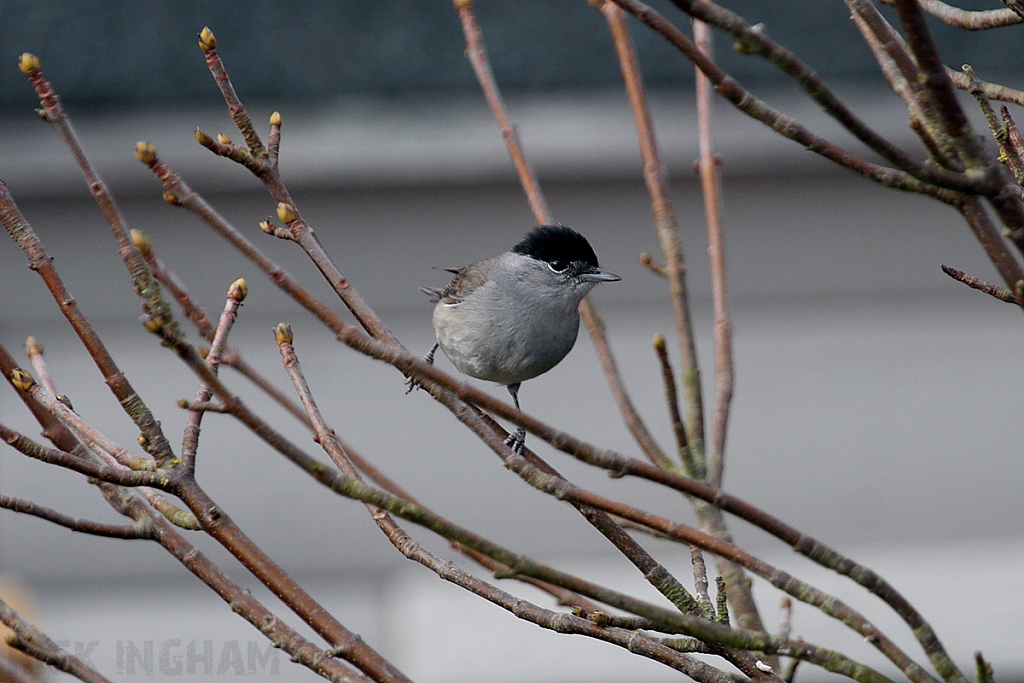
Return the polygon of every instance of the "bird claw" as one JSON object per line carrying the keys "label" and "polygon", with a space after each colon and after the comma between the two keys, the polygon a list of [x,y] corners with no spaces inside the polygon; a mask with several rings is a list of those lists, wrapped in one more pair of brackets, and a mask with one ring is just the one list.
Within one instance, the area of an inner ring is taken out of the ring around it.
{"label": "bird claw", "polygon": [[[423,389],[423,385],[413,377],[409,376],[405,382],[407,388],[405,394],[407,395],[415,389]],[[435,343],[427,354],[421,359],[428,364],[433,365],[436,351],[438,347],[438,343]]]}
{"label": "bird claw", "polygon": [[525,430],[522,428],[518,428],[515,432],[507,437],[504,443],[512,448],[513,453],[520,455],[524,454],[525,450]]}

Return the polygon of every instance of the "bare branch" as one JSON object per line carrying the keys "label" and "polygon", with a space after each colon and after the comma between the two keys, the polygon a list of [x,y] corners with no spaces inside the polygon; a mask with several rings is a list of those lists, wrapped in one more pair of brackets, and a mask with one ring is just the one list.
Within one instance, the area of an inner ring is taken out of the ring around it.
{"label": "bare branch", "polygon": [[136,424],[145,436],[151,452],[159,460],[165,460],[172,456],[170,446],[156,419],[120,370],[93,327],[78,308],[75,300],[68,291],[35,233],[14,202],[4,182],[0,180],[0,221],[26,254],[31,268],[40,274],[62,312],[81,340],[112,391],[126,413]]}
{"label": "bare branch", "polygon": [[609,388],[623,418],[624,423],[643,452],[652,462],[662,467],[673,467],[673,464],[653,438],[626,391],[615,360],[611,353],[604,330],[604,325],[591,305],[581,305],[579,310],[582,319],[587,328],[594,343],[598,358],[609,384]]}
{"label": "bare branch", "polygon": [[1008,303],[1020,305],[1016,298],[1012,292],[1004,288],[984,282],[977,278],[969,275],[962,271],[943,264],[940,269],[952,278],[963,283],[972,288],[988,294],[997,299]]}
{"label": "bare branch", "polygon": [[[1002,27],[1021,23],[1024,19],[1014,10],[1010,8],[978,11],[963,10],[940,0],[919,0],[925,11],[951,26],[971,31]],[[895,5],[897,0],[880,0],[886,4]]]}
{"label": "bare branch", "polygon": [[119,525],[103,523],[67,515],[52,509],[21,498],[0,494],[0,507],[24,514],[34,516],[67,528],[72,531],[92,535],[121,539],[153,539],[152,530],[148,522],[138,523],[131,525]]}
{"label": "bare branch", "polygon": [[[817,136],[793,119],[772,108],[746,90],[712,61],[706,58],[685,35],[658,13],[638,0],[612,0],[660,34],[681,51],[707,76],[717,91],[741,111],[766,125],[781,135],[834,162],[884,186],[928,195],[948,203],[955,201],[957,194],[931,183],[931,177],[926,183],[905,171],[868,162]],[[953,177],[949,179],[952,187],[975,188],[975,182],[964,179],[955,182]],[[950,172],[931,167],[928,173],[937,172],[944,176]]]}
{"label": "bare branch", "polygon": [[[715,398],[712,419],[710,447],[707,452],[705,469],[707,482],[721,488],[723,478],[725,447],[730,407],[733,393],[734,369],[732,350],[732,325],[729,317],[727,299],[725,249],[721,211],[719,164],[714,151],[712,136],[712,89],[708,78],[697,68],[696,73],[696,91],[700,155],[698,165],[704,200],[709,243],[708,249],[712,280],[712,295],[714,315],[715,375]],[[702,21],[694,21],[694,41],[701,52],[712,58],[712,34],[709,26]]]}
{"label": "bare branch", "polygon": [[601,2],[598,7],[604,15],[609,25],[633,114],[644,166],[644,179],[650,196],[655,222],[655,229],[666,261],[665,268],[668,277],[671,303],[682,360],[682,372],[687,414],[686,425],[689,447],[695,460],[703,471],[704,463],[704,425],[701,380],[685,275],[686,267],[677,218],[669,196],[667,172],[661,162],[639,66],[622,9],[609,2]]}
{"label": "bare branch", "polygon": [[10,645],[41,661],[78,678],[85,683],[110,683],[110,681],[77,657],[65,652],[44,633],[20,617],[7,603],[0,599],[0,621],[12,630],[13,634],[8,641]]}

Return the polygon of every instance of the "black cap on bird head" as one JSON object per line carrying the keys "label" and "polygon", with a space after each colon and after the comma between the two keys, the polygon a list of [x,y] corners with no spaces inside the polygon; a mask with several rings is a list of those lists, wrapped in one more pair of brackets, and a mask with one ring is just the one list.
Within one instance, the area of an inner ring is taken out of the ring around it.
{"label": "black cap on bird head", "polygon": [[544,225],[533,229],[517,244],[512,248],[513,252],[540,260],[550,264],[560,261],[566,263],[583,262],[595,269],[599,267],[597,256],[586,238],[577,232],[563,225]]}

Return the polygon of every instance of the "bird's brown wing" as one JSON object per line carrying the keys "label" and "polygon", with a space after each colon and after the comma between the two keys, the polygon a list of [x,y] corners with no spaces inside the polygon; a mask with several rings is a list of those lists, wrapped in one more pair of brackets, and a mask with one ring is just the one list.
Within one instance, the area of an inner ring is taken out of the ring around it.
{"label": "bird's brown wing", "polygon": [[474,290],[485,282],[490,265],[490,261],[482,261],[465,267],[445,270],[456,274],[444,289],[439,291],[439,300],[449,305],[460,303]]}

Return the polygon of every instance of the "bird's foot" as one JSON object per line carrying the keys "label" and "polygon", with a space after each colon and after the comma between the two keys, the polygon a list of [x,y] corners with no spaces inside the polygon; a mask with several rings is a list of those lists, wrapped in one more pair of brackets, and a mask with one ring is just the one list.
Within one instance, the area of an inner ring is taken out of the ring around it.
{"label": "bird's foot", "polygon": [[525,451],[525,430],[522,428],[517,428],[515,432],[507,437],[504,443],[512,448],[513,452],[518,455],[522,455]]}
{"label": "bird's foot", "polygon": [[[407,388],[405,394],[407,394],[418,388],[423,389],[422,384],[412,376],[411,376],[406,379],[405,384]],[[427,354],[421,359],[428,364],[433,365],[436,351],[438,347],[438,343],[435,343]]]}

